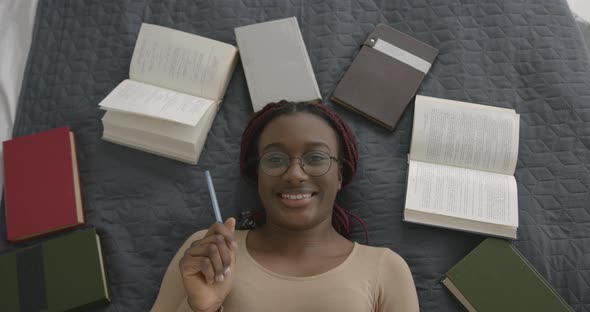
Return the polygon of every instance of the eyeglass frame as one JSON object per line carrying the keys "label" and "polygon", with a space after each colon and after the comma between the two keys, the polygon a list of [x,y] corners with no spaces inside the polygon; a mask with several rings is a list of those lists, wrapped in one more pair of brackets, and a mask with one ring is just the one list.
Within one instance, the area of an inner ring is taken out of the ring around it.
{"label": "eyeglass frame", "polygon": [[[294,159],[299,159],[298,164],[302,171],[307,175],[311,177],[320,177],[325,175],[331,170],[332,161],[336,161],[340,167],[342,166],[341,162],[343,161],[332,155],[328,152],[322,151],[312,151],[304,153],[302,157],[290,156],[287,153],[274,151],[269,151],[264,153],[260,156],[254,159],[257,161],[258,168],[266,175],[272,177],[279,177],[284,175],[291,167],[291,161]],[[271,153],[282,154],[288,157],[288,165],[283,172],[277,175],[273,175],[269,174],[263,169],[262,169],[260,165],[262,158],[266,155]],[[305,165],[303,159],[307,155],[311,153],[321,153],[327,155],[330,162],[329,166],[323,174],[319,175],[312,175],[308,173],[305,169]]]}

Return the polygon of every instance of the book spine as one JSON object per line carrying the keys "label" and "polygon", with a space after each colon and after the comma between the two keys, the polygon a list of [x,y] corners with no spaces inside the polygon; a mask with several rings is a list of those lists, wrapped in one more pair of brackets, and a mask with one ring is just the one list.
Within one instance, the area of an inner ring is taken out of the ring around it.
{"label": "book spine", "polygon": [[465,308],[467,311],[472,312],[477,312],[476,308],[471,304],[471,303],[455,285],[450,277],[445,276],[441,281],[442,284],[447,287],[447,288],[455,297]]}
{"label": "book spine", "polygon": [[303,55],[306,62],[306,68],[310,79],[313,84],[315,90],[319,100],[321,101],[322,98],[312,65],[311,66],[311,61],[304,42],[302,32],[295,17],[292,18],[294,27],[297,32],[301,44],[300,45],[301,51]]}

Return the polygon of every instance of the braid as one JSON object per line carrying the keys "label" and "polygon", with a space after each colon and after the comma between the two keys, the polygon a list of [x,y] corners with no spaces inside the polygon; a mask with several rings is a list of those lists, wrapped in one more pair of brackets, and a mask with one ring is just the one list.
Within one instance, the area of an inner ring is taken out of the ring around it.
{"label": "braid", "polygon": [[280,108],[280,103],[270,103],[252,117],[248,123],[243,133],[241,141],[240,152],[240,172],[243,177],[254,179],[257,175],[255,171],[251,173],[252,167],[251,151],[255,148],[256,144],[252,144],[253,139],[256,140],[263,127],[270,121],[272,113]]}
{"label": "braid", "polygon": [[[341,150],[339,158],[342,168],[342,186],[348,185],[356,173],[358,160],[358,151],[355,137],[351,130],[337,114],[322,104],[310,103],[294,103],[283,100],[277,103],[269,103],[252,117],[248,123],[242,135],[240,150],[240,173],[246,180],[257,181],[257,141],[262,131],[269,122],[280,115],[302,112],[310,113],[318,116],[325,120],[334,128],[339,138]],[[333,209],[332,224],[337,232],[346,237],[350,236],[352,229],[351,217],[357,220],[363,228],[365,234],[365,238],[368,244],[368,236],[366,224],[358,217],[335,203]],[[242,226],[251,228],[264,222],[265,216],[263,212],[248,212],[242,214],[243,219]]]}

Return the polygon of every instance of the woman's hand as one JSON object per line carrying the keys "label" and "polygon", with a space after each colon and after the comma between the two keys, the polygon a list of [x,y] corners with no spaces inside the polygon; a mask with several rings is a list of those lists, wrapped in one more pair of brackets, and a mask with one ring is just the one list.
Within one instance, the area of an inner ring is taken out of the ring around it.
{"label": "woman's hand", "polygon": [[211,226],[205,236],[200,240],[194,241],[186,251],[179,264],[184,286],[188,297],[188,302],[191,308],[195,311],[217,311],[221,306],[232,288],[233,276],[235,264],[235,256],[237,249],[237,244],[234,238],[236,220],[230,217],[224,224],[216,223]]}

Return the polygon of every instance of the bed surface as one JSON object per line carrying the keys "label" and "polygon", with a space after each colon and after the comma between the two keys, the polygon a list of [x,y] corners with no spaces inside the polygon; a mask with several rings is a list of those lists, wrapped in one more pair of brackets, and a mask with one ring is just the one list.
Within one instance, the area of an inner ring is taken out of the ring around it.
{"label": "bed surface", "polygon": [[[275,1],[226,0],[206,1],[91,0],[85,1],[41,1],[13,134],[19,136],[68,124],[75,133],[87,225],[96,227],[102,239],[113,302],[95,311],[147,311],[152,306],[167,265],[183,241],[195,231],[206,227],[214,220],[203,172],[212,171],[223,216],[238,216],[241,211],[258,207],[256,188],[240,180],[238,159],[240,134],[253,110],[241,64],[237,66],[198,165],[193,166],[102,141],[100,101],[121,81],[127,77],[132,51],[142,21],[162,25],[235,44],[234,27],[292,16],[297,16],[323,98],[328,99],[362,43],[380,21],[440,49],[437,60],[421,86],[418,94],[513,108],[521,115],[519,159],[515,175],[518,184],[520,225],[515,245],[576,311],[590,311],[590,63],[566,0],[463,0],[373,1],[367,0]],[[408,261],[414,277],[422,311],[460,311],[460,307],[438,281],[442,275],[486,237],[402,222],[413,107],[408,108],[395,131],[389,132],[355,114],[326,100],[352,127],[359,143],[360,167],[356,179],[340,193],[339,203],[367,221],[371,244],[391,248]],[[31,244],[10,244],[5,241],[4,206],[0,210],[0,252]],[[362,242],[364,235],[357,224],[352,238]]]}
{"label": "bed surface", "polygon": [[[25,1],[0,1],[0,50],[0,142],[4,141],[11,138],[17,107],[18,100],[22,84],[24,72],[31,43],[32,31],[34,27],[35,18],[38,0],[27,0]],[[4,180],[3,166],[0,166],[0,188],[2,188]],[[0,143],[0,161],[2,160],[3,148]]]}

